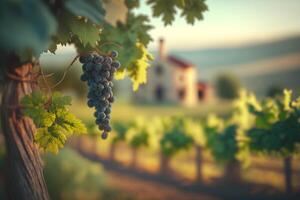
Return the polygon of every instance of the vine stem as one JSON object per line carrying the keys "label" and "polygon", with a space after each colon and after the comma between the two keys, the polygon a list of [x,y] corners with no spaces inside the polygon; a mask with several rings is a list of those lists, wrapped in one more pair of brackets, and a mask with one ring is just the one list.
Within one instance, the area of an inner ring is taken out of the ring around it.
{"label": "vine stem", "polygon": [[111,44],[116,46],[117,47],[121,48],[122,50],[123,46],[115,42],[108,41],[106,42],[105,42],[98,47],[100,48],[106,45],[110,45]]}
{"label": "vine stem", "polygon": [[53,89],[59,85],[63,82],[68,72],[77,59],[81,56],[80,55],[76,55],[74,59],[72,61],[66,68],[64,71],[62,78],[53,86],[52,85],[52,89]]}

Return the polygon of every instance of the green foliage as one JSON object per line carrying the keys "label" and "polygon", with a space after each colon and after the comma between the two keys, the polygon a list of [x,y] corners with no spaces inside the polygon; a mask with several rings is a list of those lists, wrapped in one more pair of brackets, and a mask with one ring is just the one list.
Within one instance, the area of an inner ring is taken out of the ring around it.
{"label": "green foliage", "polygon": [[205,3],[205,0],[167,0],[169,1],[161,0],[147,0],[147,4],[151,5],[153,13],[153,16],[157,17],[162,16],[162,20],[164,21],[165,25],[172,24],[175,18],[175,16],[178,10],[181,10],[181,16],[185,17],[186,21],[191,24],[195,24],[194,23],[197,18],[199,20],[203,18],[203,12],[207,11],[208,9]]}
{"label": "green foliage", "polygon": [[170,157],[174,155],[178,152],[182,150],[185,150],[191,147],[193,143],[193,139],[190,135],[186,134],[186,132],[183,119],[176,117],[177,118],[172,118],[172,123],[170,127],[166,130],[164,135],[163,136],[160,141],[161,149],[162,153],[166,156]]}
{"label": "green foliage", "polygon": [[166,124],[168,124],[168,120],[164,118],[159,118],[147,119],[142,117],[138,117],[128,124],[128,127],[125,136],[127,142],[131,147],[136,148],[147,147],[152,149],[153,150],[159,149],[159,142],[161,137],[162,137],[165,130]]}
{"label": "green foliage", "polygon": [[140,3],[139,0],[125,0],[125,3],[128,9],[131,9],[139,7]]}
{"label": "green foliage", "polygon": [[0,3],[0,21],[1,25],[0,38],[1,50],[7,53],[13,52],[19,54],[21,59],[25,61],[30,60],[32,55],[37,56],[44,50],[46,49],[49,44],[51,40],[51,36],[55,34],[57,23],[54,17],[47,8],[42,1],[33,0],[21,1],[6,0],[2,0]]}
{"label": "green foliage", "polygon": [[233,124],[237,126],[237,132],[236,139],[238,146],[239,150],[236,156],[239,161],[242,161],[242,163],[245,167],[249,165],[250,163],[249,154],[250,156],[249,141],[250,139],[247,134],[247,131],[253,127],[255,122],[255,118],[248,108],[249,104],[253,105],[254,107],[258,107],[259,105],[258,101],[255,96],[254,94],[250,93],[245,90],[241,90],[239,93],[239,97],[233,102],[233,110],[232,114],[229,119],[229,124]]}
{"label": "green foliage", "polygon": [[277,97],[273,99],[267,99],[261,102],[260,102],[259,106],[253,106],[253,104],[249,104],[249,109],[255,116],[255,124],[253,128],[248,131],[248,134],[251,139],[249,144],[251,149],[255,152],[259,152],[284,156],[290,155],[299,151],[300,135],[300,97],[296,100],[292,100],[292,91],[284,90],[283,95]]}
{"label": "green foliage", "polygon": [[239,94],[240,88],[240,83],[238,79],[234,76],[230,74],[221,74],[221,75],[217,77],[216,86],[217,93],[220,98],[227,99],[231,100],[237,98]]}
{"label": "green foliage", "polygon": [[130,127],[126,133],[126,140],[128,140],[131,147],[135,148],[139,148],[143,146],[148,146],[149,144],[149,140],[150,136],[148,130],[147,131],[147,126],[144,118],[137,118],[137,119],[133,121]]}
{"label": "green foliage", "polygon": [[93,23],[97,24],[101,24],[104,20],[105,10],[104,10],[102,5],[102,1],[98,0],[91,0],[87,1],[77,0],[67,0],[65,4],[66,8],[76,16],[81,16],[86,17],[86,18],[91,20]]}
{"label": "green foliage", "polygon": [[207,140],[206,135],[204,132],[202,125],[199,121],[194,120],[185,118],[184,123],[184,127],[185,133],[193,138],[193,142],[198,146],[205,147],[206,145]]}
{"label": "green foliage", "polygon": [[[128,195],[122,192],[112,188],[107,180],[107,176],[101,164],[93,162],[81,156],[77,153],[69,148],[65,148],[57,155],[45,154],[43,158],[45,166],[44,171],[44,175],[47,186],[51,199],[60,200],[103,200],[124,200],[135,199]],[[1,192],[0,195],[1,198]]]}
{"label": "green foliage", "polygon": [[126,137],[125,138],[126,134],[126,133],[129,128],[129,124],[128,123],[116,122],[113,124],[113,130],[115,130],[114,132],[115,134],[111,137],[113,137],[112,139],[112,143],[115,144],[119,142],[120,141],[125,141]]}
{"label": "green foliage", "polygon": [[151,55],[150,55],[145,47],[142,43],[137,43],[136,46],[141,52],[142,54],[140,58],[136,60],[132,61],[127,70],[128,74],[131,79],[133,83],[133,89],[135,92],[138,88],[140,84],[145,84],[147,80],[147,69],[149,66],[149,61],[153,59]]}
{"label": "green foliage", "polygon": [[59,154],[55,156],[47,153],[44,157],[45,165],[44,173],[49,192],[52,199],[85,199],[89,196],[89,199],[105,199],[105,191],[108,188],[106,180],[106,176],[101,165],[97,164],[85,159],[73,151],[69,149],[63,149]]}
{"label": "green foliage", "polygon": [[237,155],[239,150],[238,145],[236,138],[238,129],[236,125],[229,125],[225,127],[223,127],[224,122],[221,120],[217,118],[213,119],[208,119],[208,120],[204,127],[205,131],[207,135],[207,146],[210,150],[215,160],[221,163],[226,163],[233,162],[237,160],[236,155]]}
{"label": "green foliage", "polygon": [[[103,30],[101,34],[101,41],[99,45],[99,50],[110,51],[117,48],[119,54],[118,58],[122,65],[121,69],[118,70],[116,78],[119,79],[123,78],[127,73],[134,84],[132,89],[137,90],[140,84],[146,82],[146,77],[147,69],[149,66],[149,62],[153,59],[151,55],[147,51],[146,47],[151,40],[152,40],[148,32],[153,26],[148,25],[149,19],[144,15],[136,15],[132,13],[128,13],[125,23],[119,22],[117,23],[116,27],[109,24],[105,24]],[[117,46],[111,44],[112,42],[117,44]]]}
{"label": "green foliage", "polygon": [[88,132],[83,124],[83,123],[72,114],[68,110],[67,106],[71,105],[71,98],[67,96],[63,96],[62,94],[55,92],[49,100],[46,95],[39,91],[35,91],[31,94],[23,97],[21,104],[25,115],[31,117],[38,128],[35,137],[35,141],[41,148],[45,150],[54,153],[58,153],[59,149],[63,147],[68,137],[74,134],[80,134]]}
{"label": "green foliage", "polygon": [[85,51],[89,51],[96,47],[96,46],[100,40],[101,29],[99,25],[94,25],[91,21],[84,18],[79,18],[75,16],[68,12],[66,12],[56,16],[59,22],[57,34],[53,37],[52,42],[49,48],[49,52],[55,53],[58,44],[64,45],[74,43],[76,47],[79,52]]}

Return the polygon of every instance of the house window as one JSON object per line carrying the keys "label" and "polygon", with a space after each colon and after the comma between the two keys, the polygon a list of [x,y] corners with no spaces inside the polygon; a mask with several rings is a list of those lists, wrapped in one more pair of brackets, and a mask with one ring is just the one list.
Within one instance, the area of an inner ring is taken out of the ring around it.
{"label": "house window", "polygon": [[186,90],[185,89],[182,89],[178,90],[178,96],[180,100],[184,100],[186,95]]}
{"label": "house window", "polygon": [[163,74],[163,67],[161,65],[157,65],[155,69],[156,74],[159,75]]}
{"label": "house window", "polygon": [[204,98],[204,91],[202,90],[198,90],[198,98],[199,100],[203,100]]}
{"label": "house window", "polygon": [[161,87],[160,85],[156,87],[155,92],[155,96],[157,101],[163,101],[164,100],[165,92],[162,86]]}

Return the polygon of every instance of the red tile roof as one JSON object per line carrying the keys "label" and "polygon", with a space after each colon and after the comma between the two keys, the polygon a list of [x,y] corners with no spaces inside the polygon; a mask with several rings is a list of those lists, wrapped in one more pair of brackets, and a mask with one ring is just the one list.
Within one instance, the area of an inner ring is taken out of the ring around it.
{"label": "red tile roof", "polygon": [[177,57],[169,55],[167,58],[167,61],[173,64],[177,67],[180,67],[185,69],[187,68],[194,67],[193,64],[190,63]]}
{"label": "red tile roof", "polygon": [[200,81],[199,80],[196,84],[198,90],[204,90],[208,88],[209,86],[206,82]]}

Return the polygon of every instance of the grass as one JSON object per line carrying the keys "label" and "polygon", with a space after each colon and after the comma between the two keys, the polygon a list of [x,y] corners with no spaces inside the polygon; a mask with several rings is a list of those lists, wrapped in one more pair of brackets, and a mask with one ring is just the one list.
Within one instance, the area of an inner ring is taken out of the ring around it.
{"label": "grass", "polygon": [[[200,103],[199,105],[192,107],[187,107],[172,105],[157,105],[153,104],[147,105],[123,103],[119,103],[117,102],[113,104],[112,115],[112,121],[128,121],[136,117],[141,116],[145,117],[164,116],[183,115],[189,117],[197,118],[201,118],[205,117],[208,113],[213,112],[222,115],[226,115],[229,113],[231,106],[231,102],[225,102],[211,103]],[[71,111],[79,117],[84,120],[94,120],[93,115],[94,109],[88,108],[85,102],[79,100],[75,100],[71,107]]]}

